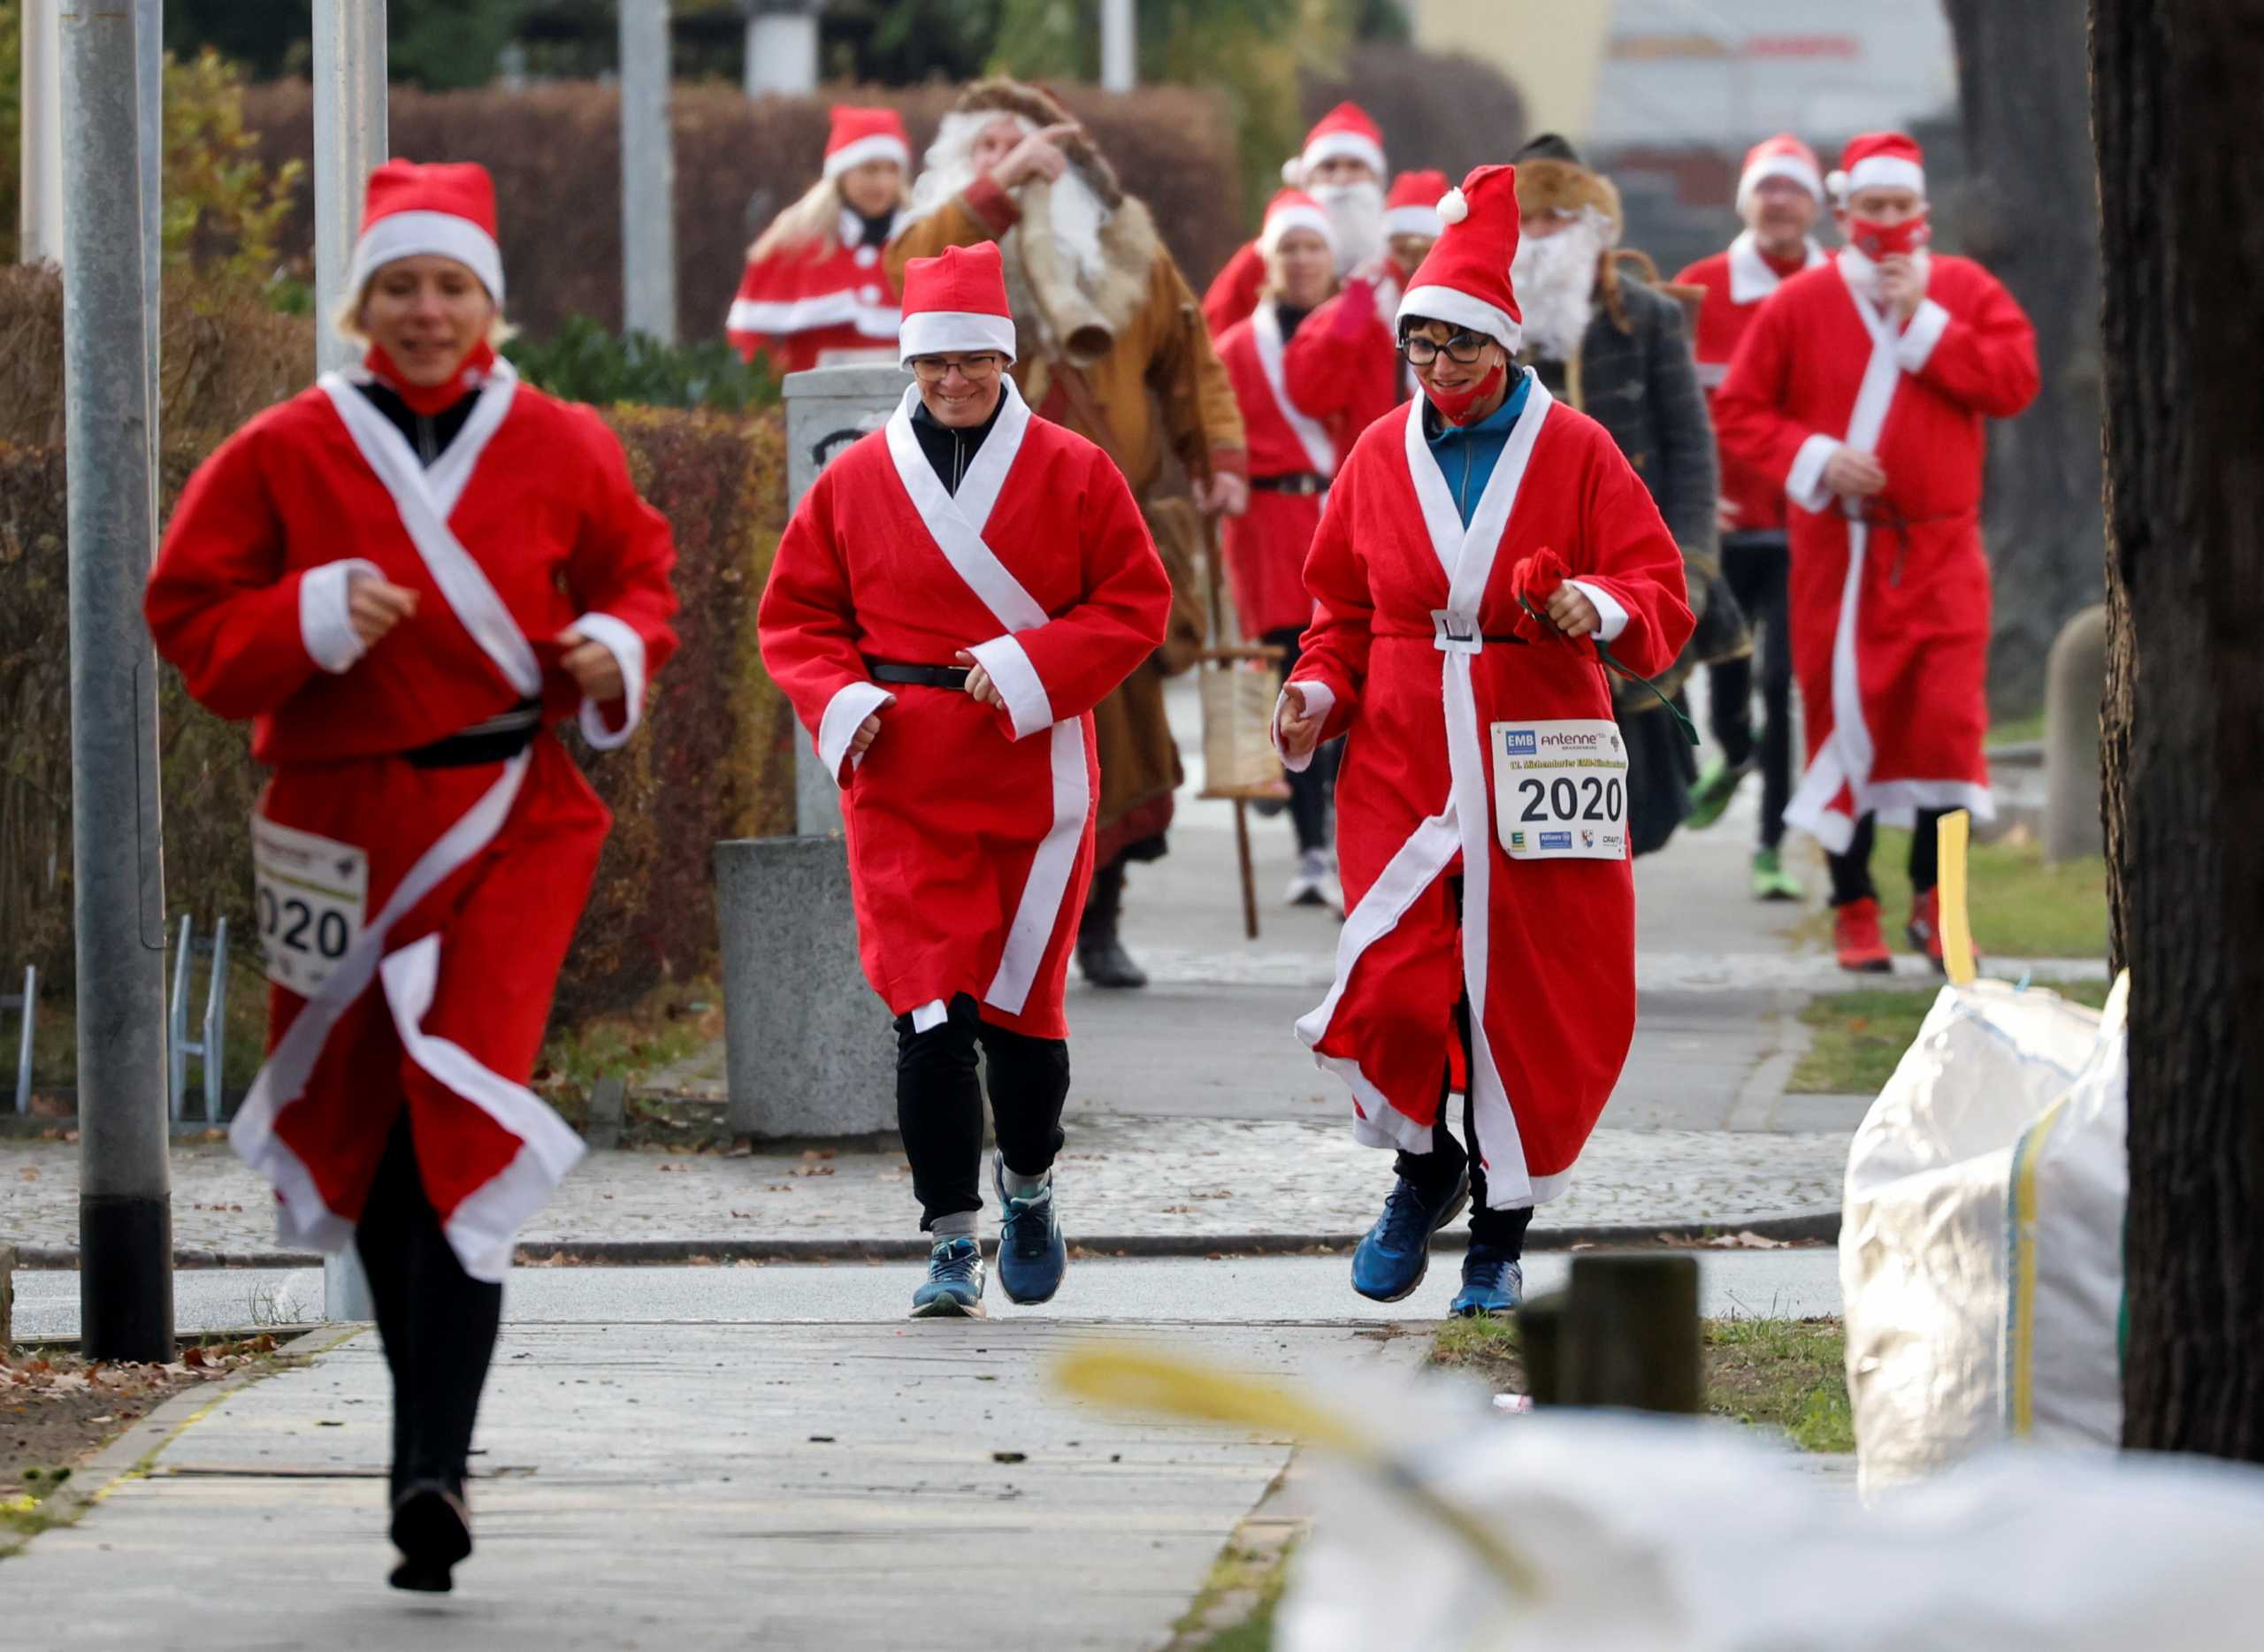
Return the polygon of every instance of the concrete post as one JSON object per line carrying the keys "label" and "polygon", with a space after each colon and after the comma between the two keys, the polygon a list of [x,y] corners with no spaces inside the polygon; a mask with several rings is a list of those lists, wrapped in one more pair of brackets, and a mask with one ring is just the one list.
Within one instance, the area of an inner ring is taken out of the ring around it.
{"label": "concrete post", "polygon": [[816,90],[819,76],[820,41],[818,17],[823,0],[741,0],[747,15],[743,84],[749,98],[768,95],[806,96]]}
{"label": "concrete post", "polygon": [[76,0],[61,29],[65,133],[65,348],[79,1080],[81,1160],[80,1228],[83,1346],[90,1358],[169,1361],[173,1347],[165,1082],[164,920],[157,788],[157,662],[140,608],[153,554],[134,0]]}
{"label": "concrete post", "polygon": [[2104,854],[2100,716],[2106,675],[2106,611],[2097,605],[2069,618],[2057,637],[2048,657],[2046,691],[2044,853],[2048,863]]}
{"label": "concrete post", "polygon": [[58,0],[25,0],[20,9],[20,136],[19,259],[24,264],[61,261],[64,250],[64,195],[62,174],[62,110]]}
{"label": "concrete post", "polygon": [[[333,332],[329,319],[345,297],[369,174],[389,157],[387,0],[315,0],[313,10],[313,124],[317,310],[316,365],[317,372],[350,367],[358,357],[354,345]],[[325,1317],[338,1322],[373,1320],[374,1307],[357,1253],[350,1247],[325,1259]]]}
{"label": "concrete post", "polygon": [[621,0],[619,14],[624,328],[671,345],[677,339],[676,256],[673,217],[674,174],[669,104],[669,7],[666,0]]}
{"label": "concrete post", "polygon": [[1100,85],[1105,91],[1128,94],[1137,84],[1136,0],[1102,0]]}

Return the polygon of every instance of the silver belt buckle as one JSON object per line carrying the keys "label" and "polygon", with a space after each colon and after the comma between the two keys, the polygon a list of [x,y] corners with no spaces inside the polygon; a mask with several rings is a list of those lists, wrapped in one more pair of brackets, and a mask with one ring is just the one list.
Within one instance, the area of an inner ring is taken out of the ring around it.
{"label": "silver belt buckle", "polygon": [[1432,611],[1434,626],[1434,646],[1441,652],[1451,654],[1478,654],[1483,652],[1483,638],[1476,621],[1457,615],[1449,608]]}

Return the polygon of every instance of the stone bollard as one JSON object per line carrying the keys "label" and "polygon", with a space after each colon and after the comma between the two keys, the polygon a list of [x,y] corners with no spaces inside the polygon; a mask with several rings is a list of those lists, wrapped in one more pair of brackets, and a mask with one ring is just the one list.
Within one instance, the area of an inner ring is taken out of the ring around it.
{"label": "stone bollard", "polygon": [[2106,677],[2106,609],[2097,605],[2079,612],[2067,622],[2055,639],[2047,660],[2045,743],[2046,801],[2042,848],[2047,863],[2103,854],[2100,711]]}
{"label": "stone bollard", "polygon": [[889,1011],[863,978],[850,896],[845,840],[838,836],[729,840],[716,845],[715,861],[727,1048],[728,1126],[734,1136],[757,1138],[868,1136],[895,1130],[895,1044]]}

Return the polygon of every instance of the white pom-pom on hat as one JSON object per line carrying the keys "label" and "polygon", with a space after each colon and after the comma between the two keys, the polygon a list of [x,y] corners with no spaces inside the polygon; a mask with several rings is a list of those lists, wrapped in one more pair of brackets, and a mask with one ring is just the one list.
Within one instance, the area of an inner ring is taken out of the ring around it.
{"label": "white pom-pom on hat", "polygon": [[1462,190],[1457,187],[1449,189],[1437,203],[1436,210],[1443,224],[1451,225],[1462,223],[1468,216],[1468,203]]}

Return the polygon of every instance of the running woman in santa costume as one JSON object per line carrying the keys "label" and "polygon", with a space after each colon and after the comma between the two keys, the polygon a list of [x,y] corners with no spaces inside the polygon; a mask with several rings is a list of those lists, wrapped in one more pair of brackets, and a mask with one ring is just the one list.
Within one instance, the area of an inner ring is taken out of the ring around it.
{"label": "running woman in santa costume", "polygon": [[[1625,671],[1648,676],[1670,666],[1692,630],[1680,553],[1646,489],[1600,424],[1554,400],[1531,372],[1513,365],[1522,326],[1509,274],[1520,228],[1513,167],[1479,167],[1439,204],[1446,227],[1397,307],[1399,340],[1423,394],[1371,424],[1341,469],[1304,571],[1316,611],[1277,713],[1276,740],[1287,763],[1305,764],[1321,738],[1347,737],[1337,790],[1339,853],[1350,907],[1328,997],[1296,1025],[1298,1036],[1351,1090],[1357,1138],[1397,1152],[1396,1183],[1352,1260],[1354,1289],[1378,1301],[1401,1300],[1424,1279],[1431,1236],[1470,1203],[1474,1212],[1456,1314],[1503,1313],[1522,1300],[1521,1247],[1534,1206],[1558,1195],[1620,1072],[1635,1023],[1634,898],[1626,828],[1625,760],[1616,732],[1605,653]],[[1463,1141],[1451,1135],[1444,1101],[1463,1092]]]}
{"label": "running woman in santa costume", "polygon": [[547,724],[570,716],[600,750],[630,739],[674,639],[669,527],[634,492],[619,445],[593,413],[528,388],[494,352],[505,290],[491,181],[483,168],[391,162],[373,173],[339,330],[370,347],[364,362],[257,416],[190,478],[151,574],[144,608],[159,651],[215,713],[252,721],[252,755],[273,769],[250,826],[259,922],[272,991],[268,1055],[230,1131],[236,1150],[276,1185],[281,1243],[360,1251],[394,1388],[391,1536],[402,1553],[394,1587],[442,1592],[471,1544],[463,1477],[516,1230],[580,1156],[580,1140],[527,1086],[562,965],[592,880],[609,816]]}
{"label": "running woman in santa costume", "polygon": [[912,1307],[915,1317],[981,1314],[985,1275],[975,1229],[984,1178],[980,1050],[998,1147],[988,1170],[1004,1216],[997,1258],[1003,1289],[1015,1303],[1044,1302],[1059,1289],[1067,1258],[1052,1177],[1069,1074],[1064,1003],[1067,967],[1092,872],[1098,781],[1092,709],[1162,643],[1170,604],[1170,583],[1123,477],[1099,447],[1029,411],[1009,374],[1016,339],[998,246],[988,241],[907,263],[899,352],[916,379],[884,428],[860,438],[819,475],[784,534],[758,614],[762,655],[841,786],[862,966],[896,1021],[899,1121],[932,1254]]}
{"label": "running woman in santa costume", "polygon": [[780,213],[755,241],[726,323],[726,338],[746,361],[763,352],[780,373],[815,367],[824,358],[892,360],[899,318],[898,302],[881,257],[908,203],[909,140],[900,118],[893,109],[835,106],[820,180],[800,199]]}

